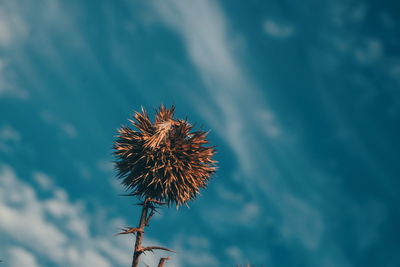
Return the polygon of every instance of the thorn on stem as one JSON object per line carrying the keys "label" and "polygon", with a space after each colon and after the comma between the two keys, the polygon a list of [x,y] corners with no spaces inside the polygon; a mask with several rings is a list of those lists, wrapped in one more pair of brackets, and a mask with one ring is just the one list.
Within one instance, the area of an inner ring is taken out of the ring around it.
{"label": "thorn on stem", "polygon": [[158,205],[166,205],[169,203],[159,201],[155,199],[151,198],[148,198],[147,201],[154,203]]}
{"label": "thorn on stem", "polygon": [[137,232],[144,232],[143,229],[139,228],[127,227],[120,229],[124,231],[117,234],[115,235],[127,234],[131,234],[129,233],[135,234]]}
{"label": "thorn on stem", "polygon": [[138,250],[139,253],[143,253],[147,251],[153,252],[153,250],[163,250],[171,252],[176,253],[176,251],[166,248],[158,246],[151,246],[147,247],[143,247]]}
{"label": "thorn on stem", "polygon": [[119,194],[119,196],[135,196],[139,194],[136,193],[131,193],[127,194]]}

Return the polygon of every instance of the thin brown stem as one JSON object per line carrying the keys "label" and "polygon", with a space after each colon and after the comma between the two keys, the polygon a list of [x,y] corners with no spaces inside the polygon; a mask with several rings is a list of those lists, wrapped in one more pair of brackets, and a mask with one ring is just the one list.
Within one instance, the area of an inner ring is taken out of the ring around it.
{"label": "thin brown stem", "polygon": [[151,212],[150,213],[146,219],[145,224],[145,226],[148,226],[149,224],[149,222],[152,217],[155,213],[155,208],[153,208],[155,207],[151,208]]}
{"label": "thin brown stem", "polygon": [[164,266],[164,262],[170,259],[170,257],[165,257],[167,258],[160,258],[160,260],[158,266],[159,267],[163,267]]}
{"label": "thin brown stem", "polygon": [[[157,210],[155,209],[157,208],[154,204],[158,205],[162,205],[163,203],[154,200],[150,198],[146,198],[144,202],[139,204],[142,208],[139,224],[139,226],[135,228],[131,227],[126,227],[123,231],[117,234],[136,234],[136,240],[134,249],[134,253],[132,263],[132,267],[137,267],[139,262],[139,258],[141,254],[148,251],[153,252],[153,250],[163,250],[171,252],[175,252],[175,251],[162,247],[158,246],[154,246],[142,247],[142,241],[144,233],[145,227],[149,225],[149,221]],[[150,212],[149,214],[149,210],[151,210]]]}
{"label": "thin brown stem", "polygon": [[148,200],[146,199],[143,204],[142,207],[141,215],[138,228],[142,230],[136,233],[136,239],[132,263],[132,267],[137,267],[139,262],[139,258],[142,252],[142,248],[141,244],[143,238],[144,230],[146,223],[147,215],[149,207],[148,204]]}

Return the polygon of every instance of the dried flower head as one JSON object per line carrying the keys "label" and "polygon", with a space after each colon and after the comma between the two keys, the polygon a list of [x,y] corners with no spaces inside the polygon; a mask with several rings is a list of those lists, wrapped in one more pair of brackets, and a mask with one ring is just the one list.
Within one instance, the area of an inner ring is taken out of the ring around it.
{"label": "dried flower head", "polygon": [[206,139],[207,133],[202,131],[193,131],[193,127],[186,120],[174,119],[174,106],[168,109],[161,105],[155,116],[155,120],[153,124],[143,107],[141,113],[135,111],[134,120],[129,121],[135,126],[137,131],[126,126],[119,129],[119,135],[114,145],[115,153],[117,160],[115,164],[118,171],[118,177],[122,179],[122,184],[134,194],[143,197],[147,197],[180,205],[195,198],[201,188],[205,187],[210,177],[216,171],[215,162],[212,158],[215,153],[214,147],[204,146],[209,143]]}

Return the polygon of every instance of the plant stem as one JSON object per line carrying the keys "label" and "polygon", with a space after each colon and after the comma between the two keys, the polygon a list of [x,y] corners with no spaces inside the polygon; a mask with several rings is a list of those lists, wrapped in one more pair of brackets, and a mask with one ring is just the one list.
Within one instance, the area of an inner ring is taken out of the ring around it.
{"label": "plant stem", "polygon": [[146,225],[147,214],[148,212],[149,206],[149,202],[147,198],[143,203],[142,208],[141,215],[139,223],[139,227],[142,231],[136,233],[136,239],[132,263],[132,267],[137,267],[139,262],[139,258],[141,254],[141,250],[142,246],[141,245],[144,233],[144,229]]}
{"label": "plant stem", "polygon": [[165,262],[166,261],[170,259],[170,257],[165,257],[167,258],[160,258],[160,260],[158,266],[159,267],[163,267]]}

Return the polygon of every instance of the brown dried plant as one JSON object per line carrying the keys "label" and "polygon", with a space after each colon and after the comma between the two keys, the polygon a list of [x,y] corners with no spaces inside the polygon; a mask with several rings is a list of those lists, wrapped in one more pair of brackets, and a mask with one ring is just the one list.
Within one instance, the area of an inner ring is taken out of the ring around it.
{"label": "brown dried plant", "polygon": [[116,159],[115,166],[118,172],[118,178],[122,179],[122,183],[129,192],[129,196],[137,196],[144,201],[140,204],[143,206],[139,227],[127,227],[121,234],[136,234],[135,252],[132,266],[137,266],[140,254],[155,249],[171,250],[160,247],[140,247],[145,225],[147,226],[157,207],[166,204],[170,205],[175,204],[179,206],[195,199],[201,188],[205,188],[211,175],[216,171],[215,162],[213,158],[216,148],[207,146],[208,142],[206,139],[208,132],[197,130],[185,120],[174,118],[174,106],[168,109],[162,105],[156,112],[154,123],[152,122],[144,108],[139,112],[135,112],[134,119],[130,121],[136,130],[126,127],[122,127],[118,130],[119,134],[114,145]]}

